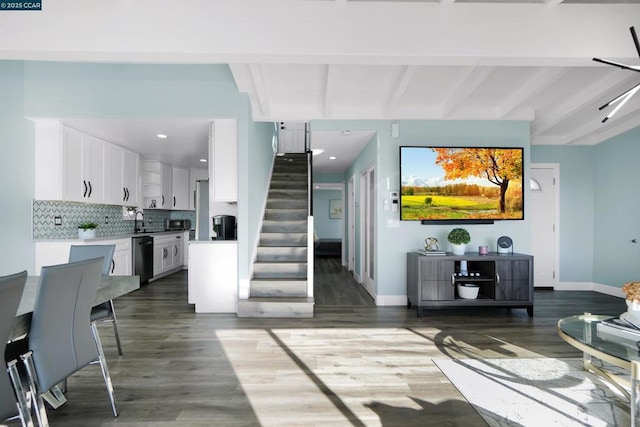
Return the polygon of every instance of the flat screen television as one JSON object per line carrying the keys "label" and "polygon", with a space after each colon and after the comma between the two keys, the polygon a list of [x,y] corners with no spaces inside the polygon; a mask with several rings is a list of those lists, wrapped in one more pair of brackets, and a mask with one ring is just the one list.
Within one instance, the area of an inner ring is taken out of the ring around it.
{"label": "flat screen television", "polygon": [[491,223],[497,220],[524,220],[523,173],[523,148],[513,147],[448,147],[426,146],[400,146],[400,219],[404,221],[421,221],[425,224],[440,223]]}

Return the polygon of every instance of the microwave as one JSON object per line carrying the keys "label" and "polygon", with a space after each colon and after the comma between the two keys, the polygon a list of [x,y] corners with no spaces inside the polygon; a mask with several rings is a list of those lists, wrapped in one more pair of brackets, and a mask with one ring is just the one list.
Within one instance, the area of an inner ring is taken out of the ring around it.
{"label": "microwave", "polygon": [[191,221],[188,219],[165,219],[165,231],[173,231],[190,230],[191,226]]}

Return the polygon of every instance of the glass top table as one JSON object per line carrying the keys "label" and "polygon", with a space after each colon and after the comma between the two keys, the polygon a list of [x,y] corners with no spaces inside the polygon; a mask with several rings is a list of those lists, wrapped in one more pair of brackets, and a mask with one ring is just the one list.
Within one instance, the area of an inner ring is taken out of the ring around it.
{"label": "glass top table", "polygon": [[[602,321],[616,316],[593,315],[589,313],[573,316],[559,320],[557,326],[558,333],[560,337],[575,348],[583,351],[583,361],[585,369],[594,373],[609,381],[614,386],[629,398],[630,403],[632,427],[640,426],[640,379],[640,353],[635,341],[604,333],[598,331],[597,324]],[[613,374],[600,368],[592,363],[592,358],[596,358],[629,371],[629,379]]]}

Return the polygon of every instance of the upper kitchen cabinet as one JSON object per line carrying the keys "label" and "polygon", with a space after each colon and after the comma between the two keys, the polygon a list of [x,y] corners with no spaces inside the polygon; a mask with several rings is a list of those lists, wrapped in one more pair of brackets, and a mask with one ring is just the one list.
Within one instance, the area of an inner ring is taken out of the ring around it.
{"label": "upper kitchen cabinet", "polygon": [[172,167],[172,205],[171,209],[178,210],[189,210],[189,169],[187,169],[176,167]]}
{"label": "upper kitchen cabinet", "polygon": [[172,209],[173,200],[172,197],[173,190],[172,185],[172,168],[158,161],[152,160],[142,160],[142,177],[143,209]]}
{"label": "upper kitchen cabinet", "polygon": [[106,161],[108,174],[109,178],[106,187],[106,202],[110,204],[132,206],[138,206],[139,202],[139,170],[140,156],[136,153],[112,144],[107,144],[106,151]]}
{"label": "upper kitchen cabinet", "polygon": [[67,127],[57,120],[35,120],[35,199],[40,200],[57,200],[131,206],[139,204],[139,155],[72,128]]}
{"label": "upper kitchen cabinet", "polygon": [[216,119],[212,125],[210,139],[209,177],[210,181],[209,188],[210,202],[237,202],[238,192],[238,126],[237,119]]}
{"label": "upper kitchen cabinet", "polygon": [[64,173],[63,178],[62,192],[64,200],[84,202],[105,203],[105,142],[71,128],[62,127],[62,169]]}

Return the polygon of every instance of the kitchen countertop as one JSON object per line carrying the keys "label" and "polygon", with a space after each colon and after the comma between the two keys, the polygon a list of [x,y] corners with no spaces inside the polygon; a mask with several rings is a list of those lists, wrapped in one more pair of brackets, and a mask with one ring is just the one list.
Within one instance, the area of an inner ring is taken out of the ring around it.
{"label": "kitchen countertop", "polygon": [[182,234],[190,230],[184,230],[182,231],[171,231],[149,232],[132,233],[116,235],[104,236],[99,236],[93,239],[81,239],[77,238],[57,239],[34,239],[35,242],[81,242],[79,241],[88,242],[95,242],[113,240],[125,239],[134,237],[147,236],[157,236],[175,234]]}

